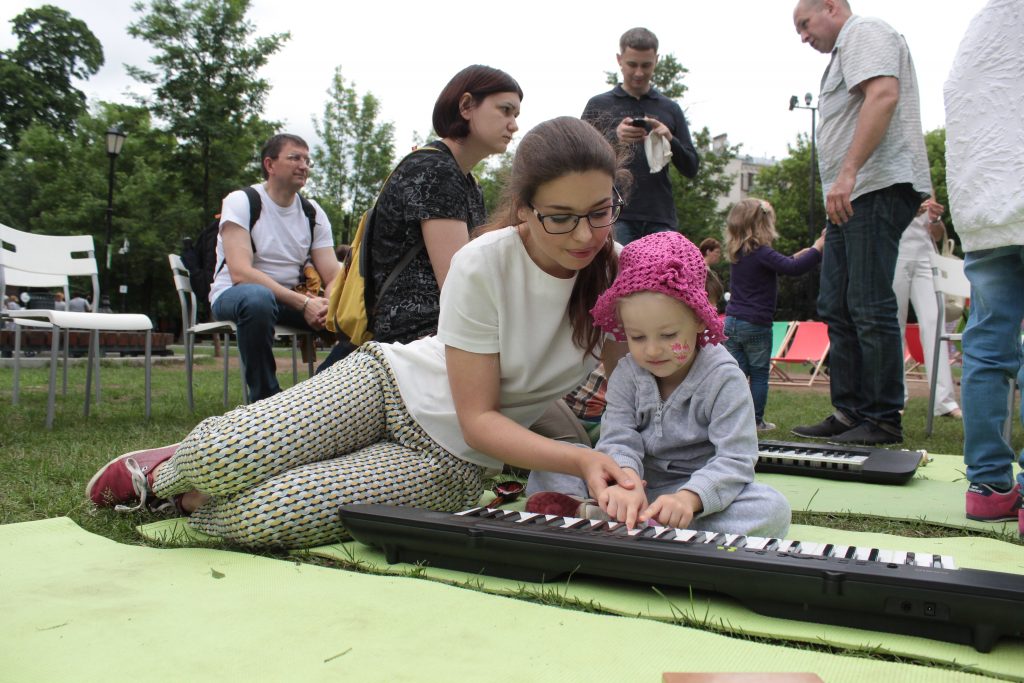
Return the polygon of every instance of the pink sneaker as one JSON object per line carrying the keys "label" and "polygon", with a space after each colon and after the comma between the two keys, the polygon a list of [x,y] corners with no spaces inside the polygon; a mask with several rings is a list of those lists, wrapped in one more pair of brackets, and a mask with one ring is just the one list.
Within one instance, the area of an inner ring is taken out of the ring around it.
{"label": "pink sneaker", "polygon": [[[148,500],[151,504],[158,500],[152,493],[152,474],[156,467],[170,458],[176,451],[178,443],[162,447],[137,451],[117,457],[102,468],[91,478],[86,487],[86,495],[97,507],[113,507],[118,511],[133,511],[145,508]],[[133,507],[125,503],[138,502]]]}
{"label": "pink sneaker", "polygon": [[1022,503],[1020,487],[1017,483],[1009,492],[1001,493],[993,489],[989,485],[972,483],[966,494],[966,515],[968,519],[988,522],[1011,521],[1019,518]]}

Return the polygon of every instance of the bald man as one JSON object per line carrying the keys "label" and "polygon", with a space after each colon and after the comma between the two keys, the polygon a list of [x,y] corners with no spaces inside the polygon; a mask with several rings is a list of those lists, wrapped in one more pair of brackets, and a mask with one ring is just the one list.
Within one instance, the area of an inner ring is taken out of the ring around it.
{"label": "bald man", "polygon": [[799,0],[793,15],[795,28],[803,42],[832,58],[821,80],[817,142],[827,217],[827,228],[817,305],[820,318],[828,324],[830,343],[830,387],[834,413],[818,424],[795,427],[792,433],[840,444],[885,444],[902,442],[903,367],[897,302],[892,287],[900,235],[932,188],[923,139],[916,74],[905,39],[880,19],[853,15],[847,0]]}

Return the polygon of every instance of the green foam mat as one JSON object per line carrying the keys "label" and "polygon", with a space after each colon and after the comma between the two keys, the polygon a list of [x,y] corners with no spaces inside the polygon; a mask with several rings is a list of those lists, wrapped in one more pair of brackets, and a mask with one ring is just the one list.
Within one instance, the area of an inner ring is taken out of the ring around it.
{"label": "green foam mat", "polygon": [[[584,682],[599,680],[658,682],[665,671],[714,672],[813,672],[830,683],[884,680],[930,683],[985,681],[986,677],[958,671],[757,643],[657,621],[583,613],[405,577],[369,575],[215,549],[197,548],[162,549],[125,545],[85,532],[65,518],[0,526],[0,678],[25,683],[62,680],[101,681],[139,676],[160,680],[227,681],[445,681],[514,680]],[[958,662],[968,668],[1006,657],[1001,651],[985,656],[970,654]],[[1011,675],[1024,673],[1018,659]]]}
{"label": "green foam mat", "polygon": [[932,461],[921,467],[910,481],[902,485],[883,485],[790,475],[758,473],[757,480],[775,488],[785,495],[794,511],[864,515],[900,520],[917,521],[953,528],[990,530],[998,532],[1015,533],[1017,528],[1016,522],[985,523],[967,519],[964,513],[965,494],[968,486],[965,476],[965,466],[961,457],[949,455],[931,455]]}
{"label": "green foam mat", "polygon": [[[774,618],[754,613],[733,599],[720,595],[701,594],[693,597],[684,589],[659,589],[628,582],[575,577],[565,583],[541,585],[462,572],[403,564],[388,565],[381,552],[353,541],[301,551],[355,565],[367,571],[419,576],[470,589],[508,596],[537,595],[570,608],[592,609],[612,614],[698,624],[719,632],[833,646],[845,649],[886,653],[896,657],[961,666],[992,675],[1024,680],[1024,641],[1004,638],[991,653],[979,653],[971,647],[917,637]],[[793,539],[949,555],[955,558],[959,566],[1007,572],[1024,575],[1024,547],[988,538],[911,538],[881,534],[844,531],[820,527],[795,525],[787,536]],[[167,519],[138,528],[147,539],[164,542],[175,542],[211,540],[189,529],[182,519]]]}

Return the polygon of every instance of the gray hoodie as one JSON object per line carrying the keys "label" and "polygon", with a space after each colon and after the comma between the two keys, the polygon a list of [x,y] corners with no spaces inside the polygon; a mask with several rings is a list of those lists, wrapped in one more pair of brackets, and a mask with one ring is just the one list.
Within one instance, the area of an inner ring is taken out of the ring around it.
{"label": "gray hoodie", "polygon": [[601,424],[601,437],[595,449],[612,457],[620,466],[634,469],[648,482],[649,498],[684,489],[694,492],[701,498],[705,514],[716,513],[728,507],[745,486],[753,481],[758,449],[753,405],[747,381],[730,353],[720,345],[708,345],[699,350],[688,375],[665,402],[661,400],[655,376],[640,368],[629,354],[620,361],[609,379],[607,391],[607,406]]}

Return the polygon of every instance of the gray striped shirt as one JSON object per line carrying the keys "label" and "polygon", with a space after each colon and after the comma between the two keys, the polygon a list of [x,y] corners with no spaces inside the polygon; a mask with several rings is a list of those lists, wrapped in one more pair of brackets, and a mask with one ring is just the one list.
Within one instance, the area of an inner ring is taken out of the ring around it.
{"label": "gray striped shirt", "polygon": [[829,65],[822,78],[819,105],[820,120],[817,131],[819,166],[825,195],[836,180],[853,137],[864,96],[858,85],[871,78],[885,76],[898,78],[900,87],[899,100],[885,135],[858,173],[851,200],[864,194],[900,183],[909,183],[921,193],[930,194],[932,189],[922,129],[917,79],[912,59],[905,38],[878,18],[851,16],[841,29]]}

